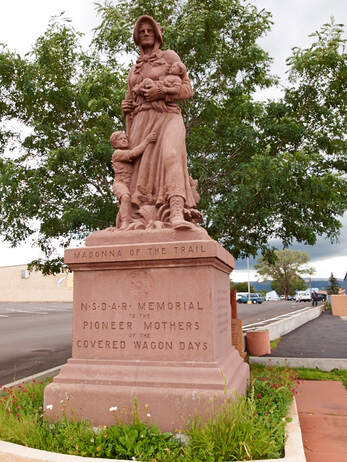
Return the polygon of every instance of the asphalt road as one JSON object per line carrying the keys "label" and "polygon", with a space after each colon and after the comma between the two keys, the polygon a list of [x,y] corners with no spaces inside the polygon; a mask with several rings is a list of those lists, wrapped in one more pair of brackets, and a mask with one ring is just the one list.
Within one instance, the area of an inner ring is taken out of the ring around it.
{"label": "asphalt road", "polygon": [[297,302],[281,300],[282,301],[267,301],[260,304],[242,304],[238,303],[237,308],[238,318],[242,320],[244,326],[248,324],[253,323],[278,316],[284,314],[294,312],[301,309],[305,307],[309,307],[312,305],[308,302]]}
{"label": "asphalt road", "polygon": [[276,357],[291,358],[347,358],[347,319],[337,316],[333,316],[331,311],[326,311],[317,318],[303,325],[282,337],[279,343],[269,356]]}
{"label": "asphalt road", "polygon": [[[5,384],[65,363],[71,355],[72,331],[72,303],[6,303],[2,302],[0,306],[0,384]],[[279,302],[267,302],[255,305],[238,304],[238,317],[243,320],[244,325],[301,309],[308,304],[281,301]]]}
{"label": "asphalt road", "polygon": [[0,303],[0,384],[5,384],[59,365],[65,362],[67,358],[71,357],[72,321],[72,303]]}

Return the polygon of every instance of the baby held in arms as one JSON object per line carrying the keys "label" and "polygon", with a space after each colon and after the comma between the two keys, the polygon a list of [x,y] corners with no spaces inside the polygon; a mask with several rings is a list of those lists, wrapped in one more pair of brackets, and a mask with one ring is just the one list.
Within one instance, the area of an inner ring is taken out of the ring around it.
{"label": "baby held in arms", "polygon": [[145,78],[142,82],[134,87],[134,92],[137,94],[143,94],[143,90],[151,88],[155,86],[165,95],[174,96],[178,94],[181,88],[182,84],[182,80],[186,73],[187,72],[186,67],[182,62],[178,61],[171,65],[168,71],[168,75],[161,78],[157,81],[153,81],[153,80],[149,78]]}

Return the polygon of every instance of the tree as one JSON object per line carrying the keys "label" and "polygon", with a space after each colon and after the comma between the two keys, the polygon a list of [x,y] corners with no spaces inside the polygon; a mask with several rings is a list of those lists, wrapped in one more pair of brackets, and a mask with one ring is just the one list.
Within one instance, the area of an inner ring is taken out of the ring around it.
{"label": "tree", "polygon": [[[0,235],[14,246],[32,236],[49,258],[49,262],[37,262],[36,267],[47,272],[56,271],[62,260],[53,258],[56,246],[67,247],[74,240],[80,241],[92,231],[114,225],[117,207],[111,188],[112,179],[110,133],[125,126],[119,105],[125,95],[128,66],[122,64],[125,53],[135,59],[132,28],[138,15],[146,13],[153,16],[165,27],[164,45],[177,51],[187,66],[195,92],[195,99],[182,103],[182,111],[187,130],[188,161],[191,175],[199,180],[200,204],[207,231],[238,258],[256,254],[260,248],[265,257],[271,254],[270,239],[278,238],[287,246],[295,239],[299,242],[314,244],[318,236],[325,235],[332,240],[336,239],[341,225],[339,218],[347,207],[344,126],[345,60],[341,27],[334,24],[326,25],[317,35],[317,41],[307,50],[295,49],[289,61],[291,82],[280,101],[257,102],[252,98],[256,89],[269,87],[277,81],[269,73],[270,58],[256,41],[271,28],[270,14],[240,0],[121,0],[96,6],[102,21],[88,50],[82,50],[79,44],[79,35],[63,17],[53,19],[44,35],[39,38],[30,54],[20,57],[3,46],[0,52]],[[18,132],[13,127],[13,120],[22,124]]]}
{"label": "tree", "polygon": [[308,253],[286,249],[284,250],[275,250],[275,261],[270,262],[263,257],[260,257],[254,266],[257,270],[258,275],[266,282],[270,277],[273,281],[274,287],[271,283],[272,288],[276,290],[279,293],[284,295],[286,299],[291,295],[295,293],[295,289],[300,285],[302,280],[300,275],[305,274],[314,274],[314,269],[305,265],[309,260]]}
{"label": "tree", "polygon": [[[248,292],[248,282],[232,282],[231,280],[230,286],[231,290],[235,290],[238,292]],[[250,286],[250,293],[255,293],[255,289],[254,288],[251,284]]]}
{"label": "tree", "polygon": [[333,273],[331,273],[331,275],[329,279],[329,282],[330,284],[327,289],[327,293],[331,295],[335,295],[339,294],[340,285],[339,284],[337,280],[333,275]]}
{"label": "tree", "polygon": [[[306,285],[305,281],[300,277],[295,278],[297,279],[293,278],[292,282],[288,288],[288,295],[293,295],[295,294],[297,290],[305,290],[307,287],[307,283]],[[271,288],[281,295],[285,295],[284,286],[280,281],[276,279],[271,281]]]}

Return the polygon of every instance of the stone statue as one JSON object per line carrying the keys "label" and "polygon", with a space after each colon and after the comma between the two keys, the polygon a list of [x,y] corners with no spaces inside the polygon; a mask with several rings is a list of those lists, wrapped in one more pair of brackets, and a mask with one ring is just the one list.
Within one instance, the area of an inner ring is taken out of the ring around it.
{"label": "stone statue", "polygon": [[[177,431],[196,414],[205,420],[224,406],[226,396],[245,395],[249,381],[249,368],[232,345],[230,310],[230,274],[235,264],[232,256],[208,235],[207,231],[198,224],[203,218],[195,208],[199,198],[196,188],[197,182],[188,175],[184,124],[177,101],[192,97],[193,93],[185,67],[176,53],[170,50],[162,51],[162,30],[151,16],[141,16],[135,24],[134,39],[140,50],[140,56],[128,75],[128,92],[121,106],[126,118],[126,133],[118,131],[113,133],[110,140],[114,150],[112,159],[115,176],[113,190],[120,203],[116,226],[94,231],[86,238],[85,247],[65,250],[64,261],[74,273],[74,303],[72,355],[53,382],[46,387],[44,401],[45,417],[52,421],[65,417],[80,421],[89,420],[93,426],[111,425],[118,421],[131,424],[134,399],[138,400],[139,418],[144,420],[150,404],[151,424],[156,424],[164,432]],[[115,396],[120,410],[117,416],[113,414]]]}
{"label": "stone statue", "polygon": [[133,161],[140,156],[141,156],[147,145],[156,141],[156,135],[154,132],[149,134],[142,143],[133,149],[129,149],[129,142],[126,133],[120,131],[116,131],[111,136],[110,141],[112,146],[116,148],[113,154],[112,159],[113,168],[115,173],[115,179],[113,185],[113,191],[120,203],[119,212],[116,218],[121,222],[118,226],[120,230],[124,230],[128,228],[131,218],[131,198],[129,188],[133,171]]}
{"label": "stone statue", "polygon": [[[123,135],[125,149],[131,149],[123,152],[123,158],[118,154],[114,154],[116,176],[113,193],[120,199],[120,210],[117,217],[116,226],[118,230],[171,228],[178,229],[191,229],[203,221],[201,213],[195,209],[199,196],[196,190],[197,182],[188,175],[184,124],[177,101],[191,98],[193,93],[186,68],[176,53],[171,50],[161,50],[162,43],[162,28],[152,17],[145,15],[139,17],[134,28],[134,40],[141,53],[135,65],[131,68],[128,78],[128,92],[122,104],[122,111],[126,118],[127,138]],[[126,180],[117,179],[117,167],[120,175],[127,176]],[[120,153],[121,142],[118,137],[117,152]],[[150,138],[154,132],[156,139]]]}

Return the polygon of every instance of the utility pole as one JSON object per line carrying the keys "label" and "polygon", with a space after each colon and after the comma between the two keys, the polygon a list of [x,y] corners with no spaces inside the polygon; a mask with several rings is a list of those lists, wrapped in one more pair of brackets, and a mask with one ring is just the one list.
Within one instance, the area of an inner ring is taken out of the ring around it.
{"label": "utility pole", "polygon": [[247,270],[248,286],[248,304],[250,304],[250,287],[249,272],[249,257],[247,257]]}

